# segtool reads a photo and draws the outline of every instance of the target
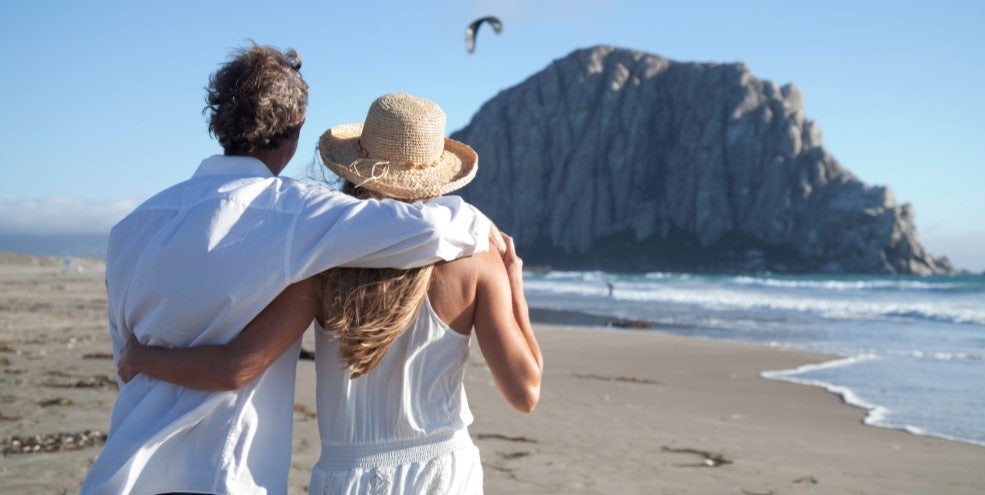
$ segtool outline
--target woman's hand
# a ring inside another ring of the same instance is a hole
[[[134,355],[137,353],[142,345],[138,342],[132,333],[127,342],[120,352],[120,357],[118,365],[118,374],[124,383],[128,382],[139,373],[136,363],[137,361]]]

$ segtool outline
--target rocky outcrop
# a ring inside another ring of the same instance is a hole
[[[923,274],[951,272],[947,259],[931,257],[918,242],[910,204],[897,205],[890,188],[866,185],[838,163],[823,147],[819,126],[806,118],[798,88],[755,78],[743,64],[680,63],[642,52],[602,46],[574,52],[485,103],[467,127],[452,136],[473,146],[480,156],[478,178],[461,193],[514,236],[528,263],[581,269],[640,270],[816,271]]]

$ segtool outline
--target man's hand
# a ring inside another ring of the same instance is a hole
[[[490,246],[494,246],[498,253],[502,256],[506,254],[507,250],[507,243],[506,239],[510,239],[507,235],[502,233],[494,223],[490,220],[490,225],[489,238]],[[513,242],[511,238],[509,242]]]
[[[124,383],[128,382],[139,373],[135,364],[135,350],[141,346],[132,333],[127,343],[122,349],[120,353],[120,359],[118,365],[118,374]]]
[[[517,255],[512,237],[502,233],[500,233],[506,245],[506,250],[500,253],[507,271],[508,276],[514,289],[519,289],[522,293],[522,286],[523,260]]]

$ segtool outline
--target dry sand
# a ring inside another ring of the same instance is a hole
[[[843,404],[839,398],[820,389],[759,378],[760,371],[790,368],[829,359],[818,354],[684,338],[652,331],[617,331],[537,324],[546,364],[541,403],[532,415],[513,412],[500,397],[477,351],[465,385],[476,420],[471,430],[482,453],[488,494],[580,493],[711,494],[985,494],[985,448],[862,425],[863,411]],[[0,254],[0,450],[0,494],[75,494],[99,448],[98,433],[87,438],[97,446],[74,448],[80,437],[57,437],[53,433],[106,432],[116,388],[106,326],[102,263],[80,260],[64,271],[61,258],[39,259]],[[314,367],[312,361],[300,361],[290,493],[306,493],[309,470],[319,453],[314,407]],[[48,437],[51,453],[19,454],[14,441],[37,435]],[[306,348],[313,348],[311,335],[306,335]]]

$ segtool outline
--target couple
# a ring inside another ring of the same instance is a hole
[[[407,95],[389,94],[374,101],[363,125],[340,125],[325,132],[318,143],[323,164],[346,181],[346,194],[277,177],[295,152],[307,104],[307,86],[299,73],[298,55],[255,45],[240,52],[212,76],[208,89],[210,131],[222,144],[225,153],[204,160],[192,178],[155,195],[113,228],[107,260],[107,287],[112,345],[123,383],[113,409],[109,438],[83,485],[82,494],[162,494],[167,493],[286,494],[291,452],[295,370],[302,334],[313,319],[317,321],[317,402],[322,454],[312,473],[311,493],[481,493],[482,474],[477,451],[466,432],[472,418],[461,386],[472,328],[502,394],[518,410],[529,411],[536,405],[543,364],[529,321],[522,289],[521,266],[510,239],[459,197],[438,197],[465,185],[474,177],[478,158],[469,147],[444,137],[445,114],[433,102]],[[490,240],[508,245],[489,252]]]

